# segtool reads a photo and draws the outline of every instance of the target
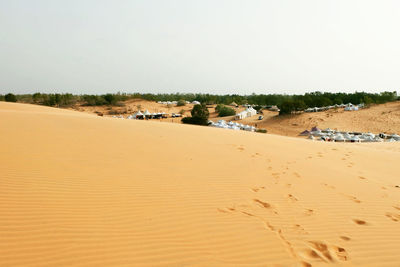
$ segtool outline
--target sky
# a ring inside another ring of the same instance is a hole
[[[400,87],[400,1],[395,0],[131,0],[0,0],[0,94],[9,93],[60,92],[98,94],[113,92],[169,93],[180,92],[227,94],[275,93],[298,94],[311,91],[350,92],[358,91],[379,92],[386,90],[395,91]]]

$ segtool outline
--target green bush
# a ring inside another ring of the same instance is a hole
[[[223,117],[236,115],[236,111],[233,109],[229,107],[221,105],[223,106],[221,107],[219,107],[217,105],[216,111],[218,112],[219,116],[219,117]],[[218,108],[218,111],[217,109]]]
[[[179,100],[177,103],[178,108],[180,106],[185,106],[186,105],[186,101],[184,100]]]
[[[215,109],[215,111],[219,113],[220,111],[224,106],[223,104],[218,104]]]
[[[17,99],[15,95],[11,93],[7,93],[9,94],[6,94],[4,98],[6,102],[17,102]]]
[[[256,129],[256,132],[261,133],[267,133],[267,130],[265,129]]]

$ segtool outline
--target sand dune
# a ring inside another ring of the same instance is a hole
[[[82,113],[37,106],[0,102],[0,208],[0,266],[241,266],[316,266],[332,263],[354,266],[399,266],[400,238],[400,185],[398,165],[400,158],[400,144],[345,144],[312,142],[295,138],[176,124],[113,119]]]

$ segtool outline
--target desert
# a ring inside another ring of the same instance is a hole
[[[5,127],[1,127],[0,188],[1,192],[0,221],[0,266],[91,266],[95,265],[120,266],[128,265],[143,266],[275,266],[316,266],[333,263],[351,266],[398,266],[400,207],[398,171],[397,164],[400,159],[400,143],[345,144],[318,142],[271,134],[262,134],[152,121],[120,120],[79,112],[25,104],[0,102],[0,120]]]

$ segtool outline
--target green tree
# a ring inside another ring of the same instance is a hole
[[[17,99],[15,95],[11,93],[7,93],[9,94],[6,94],[4,98],[6,102],[17,102]]]
[[[117,95],[111,94],[107,94],[102,96],[108,105],[115,105],[118,100],[116,96]]]
[[[177,103],[178,108],[180,106],[185,106],[186,105],[186,101],[181,99],[181,101],[180,99]]]
[[[191,113],[192,116],[190,117],[183,118],[182,121],[183,123],[201,125],[208,125],[208,122],[209,112],[206,106],[204,105],[195,105],[192,110]]]
[[[366,106],[370,106],[373,102],[373,99],[372,98],[368,96],[364,96],[363,101]]]

